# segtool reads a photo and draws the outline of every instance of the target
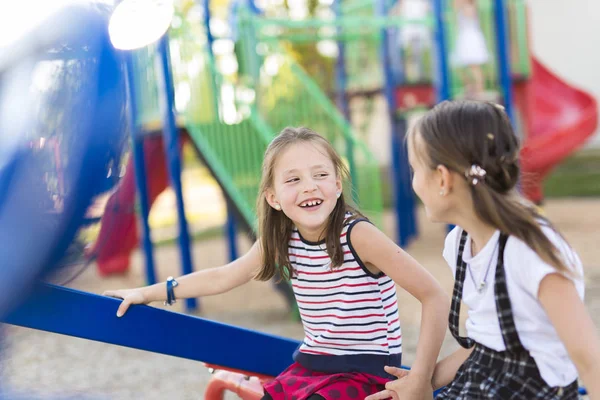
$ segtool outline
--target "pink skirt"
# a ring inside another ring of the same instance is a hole
[[[383,390],[388,379],[368,374],[356,372],[338,373],[334,374],[310,371],[299,364],[295,362],[276,378],[263,384],[265,391],[275,400],[305,400],[311,395],[316,394],[328,400],[362,400],[369,395]]]

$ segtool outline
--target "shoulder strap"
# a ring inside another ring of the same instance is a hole
[[[463,260],[463,253],[467,237],[467,232],[462,229],[458,250],[454,287],[453,292],[450,312],[449,315],[449,330],[460,345],[465,348],[471,348],[475,343],[471,338],[460,336],[459,331],[460,312],[463,290],[464,281],[466,274],[466,264]]]
[[[507,234],[501,233],[499,240],[498,258],[495,276],[495,283],[494,287],[496,308],[499,319],[499,322],[504,343],[507,350],[512,353],[518,353],[526,351],[520,340],[516,327],[513,314],[512,306],[507,287],[506,280],[506,276],[504,268],[504,254],[506,245],[508,238]]]

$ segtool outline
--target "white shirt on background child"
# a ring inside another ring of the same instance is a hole
[[[528,246],[523,241],[511,236],[508,240],[505,248],[504,261],[507,286],[512,306],[516,328],[520,339],[523,345],[534,359],[542,377],[549,386],[565,386],[573,382],[577,377],[577,371],[557,333],[538,299],[539,286],[545,276],[556,272],[555,268],[544,261]],[[471,237],[467,237],[462,260],[467,264],[467,268],[463,290],[463,301],[468,307],[468,317],[466,323],[467,336],[478,343],[497,351],[506,350],[501,333],[494,295],[494,287],[500,231],[496,231],[492,237],[480,252],[474,256],[471,255]],[[558,233],[549,227],[543,226],[543,231],[559,250],[574,273],[571,277],[581,298],[584,296],[583,266],[578,256]],[[443,255],[455,276],[458,246],[460,239],[461,229],[456,227],[447,235]],[[484,290],[477,292],[483,280],[487,281]]]

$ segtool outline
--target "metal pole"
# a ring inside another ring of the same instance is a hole
[[[450,81],[447,56],[448,53],[445,28],[443,0],[433,0],[434,17],[435,25],[435,47],[436,55],[435,59],[437,68],[437,73],[435,74],[434,85],[438,103],[450,99],[451,95],[450,90]]]
[[[438,103],[451,99],[450,77],[447,54],[448,54],[444,16],[444,0],[433,0],[435,31],[436,72],[434,80],[434,87],[436,94],[436,99]],[[454,227],[453,225],[447,225],[446,228],[449,233]]]
[[[401,82],[394,82],[390,53],[389,34],[387,28],[382,28],[381,33],[382,37],[380,51],[381,62],[385,79],[384,92],[388,106],[389,115],[391,124],[392,183],[397,221],[397,241],[402,246],[406,246],[417,233],[414,197],[412,191],[410,173],[406,148],[404,138],[407,126],[406,120],[396,116],[397,107],[394,89],[396,85],[402,85],[404,77],[400,77]],[[377,0],[376,5],[379,16],[384,16],[388,13],[384,0]]]
[[[133,64],[133,55],[131,51],[124,54],[127,86],[128,102],[128,125],[130,133],[134,160],[134,168],[140,211],[140,216],[142,223],[142,236],[141,240],[144,252],[146,265],[146,280],[148,285],[156,284],[156,278],[153,251],[153,245],[151,237],[151,230],[149,224],[149,215],[150,209],[148,197],[144,150],[143,146],[144,140],[143,134],[137,125],[137,107],[135,91],[135,76]]]
[[[214,42],[214,38],[212,35],[210,28],[210,0],[203,0],[202,7],[203,5],[203,12],[205,28],[207,40],[208,51],[210,57],[214,57],[212,47]]]
[[[180,141],[179,133],[176,124],[173,83],[168,40],[168,35],[164,35],[158,42],[157,53],[155,59],[157,65],[159,96],[163,120],[163,133],[168,169],[172,186],[175,193],[178,216],[179,235],[178,239],[181,257],[183,274],[190,274],[193,270],[190,246],[190,237],[185,212],[182,189],[181,178]],[[193,299],[186,299],[186,308],[190,311],[197,309],[197,300]]]
[[[337,93],[336,98],[338,107],[341,111],[348,124],[351,124],[351,116],[349,106],[346,95],[347,85],[347,74],[345,61],[346,57],[345,45],[343,41],[337,40],[338,52],[335,69],[336,75],[336,85]],[[358,197],[358,181],[355,161],[354,156],[354,144],[349,137],[346,141],[346,154],[348,161],[352,186],[352,190],[351,197],[354,202],[358,204],[360,199]],[[342,15],[342,0],[336,0],[334,4],[336,19]],[[343,28],[337,26],[338,36]]]
[[[337,41],[338,51],[338,56],[336,62],[336,66],[335,70],[336,74],[337,98],[338,107],[342,112],[347,121],[350,121],[350,112],[348,102],[346,97],[347,79],[347,75],[345,63],[345,43],[340,40]],[[334,3],[336,18],[340,17],[342,13],[342,4],[341,0],[338,0]],[[340,26],[337,29],[339,35],[342,29]]]
[[[227,218],[226,229],[228,241],[229,259],[230,261],[234,261],[238,258],[237,233],[237,221],[235,215],[235,207],[230,199],[226,199],[227,207]]]
[[[515,121],[514,116],[513,99],[511,73],[511,68],[509,48],[509,42],[507,26],[507,19],[505,3],[503,0],[495,0],[494,3],[496,36],[497,40],[498,66],[498,72],[503,98],[505,110],[514,125]]]

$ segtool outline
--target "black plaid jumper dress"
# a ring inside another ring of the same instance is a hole
[[[502,335],[506,350],[501,352],[493,350],[459,334],[459,317],[464,281],[467,267],[462,257],[468,233],[462,231],[458,254],[454,288],[449,320],[450,331],[461,346],[465,348],[475,347],[472,353],[459,369],[452,383],[441,390],[436,399],[494,399],[529,400],[533,399],[556,400],[561,399],[574,400],[578,399],[578,386],[576,381],[565,387],[550,387],[542,378],[533,358],[523,346],[519,338],[514,321],[511,303],[508,293],[504,268],[504,251],[508,236],[504,234],[500,234],[497,266],[495,276],[495,301]]]

